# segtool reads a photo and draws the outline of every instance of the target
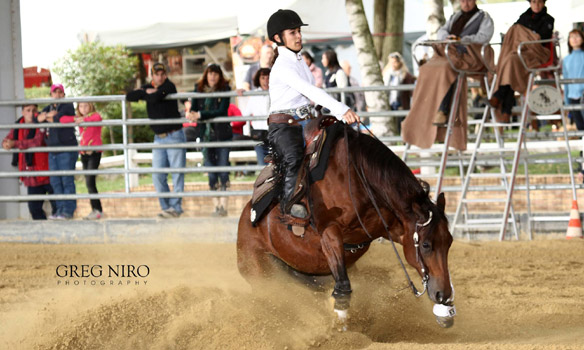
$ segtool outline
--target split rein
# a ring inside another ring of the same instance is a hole
[[[409,285],[413,293],[416,297],[420,297],[426,293],[429,279],[429,276],[419,250],[419,240],[418,227],[424,227],[430,224],[432,217],[432,212],[429,210],[429,217],[427,221],[421,224],[417,222],[413,237],[416,254],[416,260],[420,265],[423,276],[422,281],[424,288],[422,292],[418,291],[410,277],[395,245],[395,243],[391,237],[388,225],[384,219],[376,202],[372,191],[366,180],[362,164],[358,170],[355,162],[352,162],[350,156],[347,129],[349,127],[346,123],[344,126],[344,133],[345,145],[347,149],[347,163],[349,168],[352,165],[360,180],[371,202],[383,224],[388,239],[391,243],[396,256],[403,270]],[[373,238],[365,226],[357,209],[351,187],[351,172],[348,168],[348,178],[349,194],[358,220],[362,228],[368,237],[373,241]],[[363,123],[359,121],[359,124],[363,125],[368,132],[375,138],[377,138]]]

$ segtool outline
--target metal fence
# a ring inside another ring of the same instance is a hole
[[[23,150],[0,150],[0,153],[36,152],[91,151],[123,151],[123,168],[91,170],[47,171],[6,171],[0,172],[0,178],[31,176],[102,175],[124,175],[125,192],[65,195],[0,195],[0,202],[17,202],[33,200],[58,199],[142,198],[147,197],[151,198],[230,196],[251,195],[251,191],[197,191],[178,193],[132,192],[130,177],[141,174],[164,173],[196,173],[246,171],[257,171],[263,168],[258,165],[239,165],[223,167],[211,167],[203,166],[179,168],[164,168],[138,167],[133,163],[132,158],[138,150],[149,150],[160,148],[246,147],[253,148],[258,142],[254,140],[213,142],[190,142],[167,145],[148,143],[128,143],[128,127],[140,125],[171,124],[182,124],[189,121],[183,118],[158,120],[148,119],[128,119],[125,95],[64,98],[59,100],[47,99],[39,99],[0,101],[0,106],[11,106],[18,107],[24,104],[41,104],[72,102],[117,102],[121,104],[122,118],[118,120],[104,120],[100,122],[84,122],[79,126],[105,126],[122,128],[122,143],[91,146],[36,147]],[[408,85],[335,88],[324,89],[329,93],[347,93],[396,90],[397,91],[411,91],[414,87],[413,83]],[[184,100],[190,98],[221,97],[235,97],[240,96],[234,91],[228,92],[204,93],[179,93],[168,95],[167,99]],[[387,110],[376,112],[358,112],[361,117],[386,119],[406,116],[409,110]],[[75,125],[58,123],[26,124],[0,124],[0,129],[43,128],[57,128],[71,127]],[[400,136],[385,136],[378,138],[398,154],[403,150],[403,141]],[[548,132],[534,132],[526,134],[529,143],[558,136]],[[202,123],[225,123],[234,121],[233,117],[225,116],[198,122]],[[265,120],[268,116],[238,116],[237,121]],[[252,91],[243,93],[244,97],[258,95],[267,95],[266,91]],[[569,131],[569,137],[584,137],[584,131]],[[562,84],[573,83],[584,83],[584,79],[561,80]],[[422,164],[414,158],[407,162],[412,168]],[[449,166],[459,166],[458,158],[450,157]],[[584,105],[565,106],[565,110],[584,109]],[[484,108],[469,108],[468,113],[482,113]],[[442,147],[428,150],[429,153],[442,153]],[[553,163],[567,162],[567,159],[548,160]],[[563,188],[563,185],[549,185],[550,189]],[[424,165],[431,164],[432,158],[425,158]],[[469,132],[469,141],[473,141],[473,134]],[[444,188],[445,191],[457,191],[452,188]],[[556,146],[560,147],[566,142],[558,142]],[[471,83],[468,87],[477,87],[476,83]],[[473,125],[473,121],[469,119],[469,125]],[[436,166],[440,162],[437,157]],[[559,149],[558,154],[563,153]],[[576,160],[582,162],[581,158]]]

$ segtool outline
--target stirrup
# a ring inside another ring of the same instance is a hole
[[[296,218],[302,219],[306,219],[308,216],[308,212],[304,205],[297,203],[293,204],[290,210],[290,215]]]

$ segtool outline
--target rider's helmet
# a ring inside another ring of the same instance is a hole
[[[308,24],[303,23],[299,15],[295,11],[291,10],[285,10],[279,9],[278,11],[271,15],[267,23],[268,36],[270,40],[276,42],[279,46],[284,44],[280,42],[277,42],[274,38],[275,34],[281,34],[283,30],[297,28],[303,26],[307,26]]]

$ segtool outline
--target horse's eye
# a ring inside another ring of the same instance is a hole
[[[422,243],[422,248],[425,252],[429,252],[432,248],[432,246],[430,242],[426,241]]]

